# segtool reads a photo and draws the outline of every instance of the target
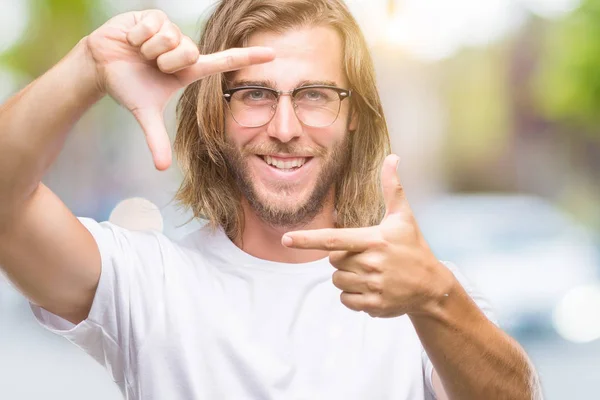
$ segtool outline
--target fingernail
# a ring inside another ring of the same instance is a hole
[[[396,171],[399,172],[400,159],[397,155],[396,167]]]
[[[293,244],[293,240],[290,236],[286,235],[285,234],[282,238],[282,244],[287,247],[291,246]]]

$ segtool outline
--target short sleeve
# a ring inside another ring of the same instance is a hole
[[[115,381],[123,392],[129,380],[125,373],[131,373],[131,361],[150,328],[160,302],[163,289],[165,259],[167,248],[164,237],[157,232],[135,232],[126,230],[108,222],[99,223],[91,219],[79,218],[80,222],[88,229],[95,239],[101,255],[101,274],[90,312],[87,319],[75,325],[35,305],[31,305],[35,317],[46,329],[65,337],[88,353],[109,371]]]
[[[497,325],[498,323],[494,314],[494,312],[490,303],[478,289],[467,279],[465,275],[461,273],[457,266],[449,262],[443,262],[444,265],[451,271],[462,286],[469,295],[490,321]],[[424,377],[426,389],[426,400],[435,400],[436,398],[433,387],[432,379],[433,371],[433,365],[424,349],[422,353]]]

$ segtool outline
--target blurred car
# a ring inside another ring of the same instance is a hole
[[[538,197],[519,195],[458,194],[441,197],[415,210],[418,222],[433,251],[439,259],[455,263],[468,278],[490,300],[502,327],[514,334],[553,330],[553,312],[565,294],[571,289],[598,281],[600,266],[600,256],[597,239],[592,232],[574,221],[550,203]]]

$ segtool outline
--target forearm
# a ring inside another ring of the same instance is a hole
[[[59,153],[70,129],[89,107],[101,97],[101,92],[96,83],[95,68],[87,54],[83,40],[59,63],[0,107],[0,223],[13,214],[15,210],[37,187],[43,175]]]
[[[505,399],[516,400],[520,399],[535,400],[541,399],[541,392],[536,373],[526,354],[519,344],[488,320],[457,281],[447,295],[432,312],[410,316],[423,345],[443,383],[446,392],[450,399]]]

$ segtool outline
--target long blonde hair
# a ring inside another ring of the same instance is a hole
[[[374,225],[380,222],[384,212],[380,180],[380,169],[384,158],[390,151],[389,135],[376,85],[372,60],[360,28],[342,0],[222,0],[206,23],[198,45],[202,55],[245,45],[250,35],[258,31],[282,32],[293,27],[322,25],[334,28],[342,37],[344,45],[344,69],[353,93],[351,107],[358,120],[357,129],[350,133],[350,163],[335,185],[336,223],[338,227],[357,227]],[[175,153],[183,172],[183,181],[175,198],[183,207],[192,209],[194,217],[207,219],[213,227],[221,226],[230,238],[239,238],[244,228],[241,195],[233,175],[226,164],[224,150],[227,145],[224,129],[226,107],[222,98],[225,81],[225,74],[217,74],[193,83],[186,88],[177,106],[178,126],[174,147]]]

